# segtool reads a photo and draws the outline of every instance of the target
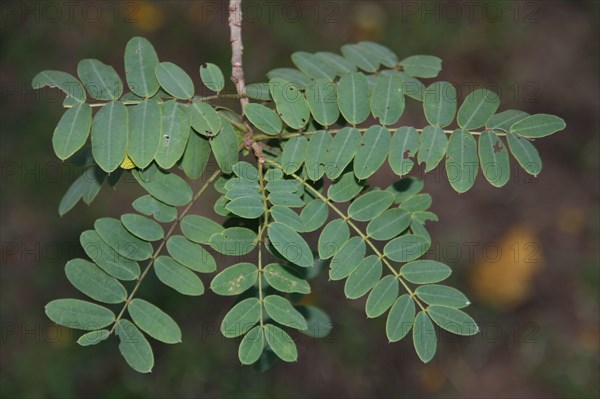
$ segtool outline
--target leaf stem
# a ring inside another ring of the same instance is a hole
[[[287,139],[296,137],[307,136],[313,135],[319,132],[325,131],[331,134],[339,133],[343,129],[322,129],[320,130],[303,132],[291,133],[285,133],[275,136],[268,135],[264,134],[258,134],[253,136],[253,141],[262,141],[276,138],[283,139]],[[388,131],[392,132],[398,129],[398,127],[385,127]],[[478,132],[473,131],[469,134],[476,135],[481,135],[484,131]],[[443,130],[444,133],[448,134],[452,134],[455,130]],[[368,128],[357,128],[360,132],[364,132],[368,130]],[[506,136],[506,133],[497,133],[498,136]],[[418,132],[421,132],[425,129],[414,129]],[[498,130],[496,129],[488,129],[491,130]]]
[[[369,238],[355,223],[351,221],[349,217],[336,206],[326,197],[299,176],[295,174],[289,174],[295,179],[309,189],[313,194],[327,205],[336,213],[370,246],[373,251],[396,277],[411,297],[424,312],[425,308],[417,298],[414,292],[390,263],[386,257],[375,245]],[[266,162],[283,171],[283,167],[278,163],[267,158]]]
[[[260,308],[260,326],[264,327],[263,300],[263,289],[262,285],[263,273],[262,257],[263,235],[268,226],[269,210],[266,194],[266,190],[264,180],[264,163],[258,161],[259,182],[264,210],[264,219],[259,231],[257,240],[258,248],[258,285]]]
[[[165,245],[167,241],[173,234],[177,226],[190,210],[193,205],[220,174],[221,170],[216,170],[207,180],[198,191],[191,201],[173,223],[158,247],[154,252],[146,267],[140,276],[136,284],[127,298],[112,327],[109,332],[109,335],[113,333],[118,323],[121,319],[144,279],[149,272]]]
[[[218,94],[204,97],[194,96],[191,102],[207,101],[211,100],[220,99],[234,98],[236,99],[241,97],[237,94],[230,94]],[[133,100],[123,101],[117,100],[105,102],[95,103],[88,103],[89,106],[93,108],[97,107],[101,107],[109,104],[113,102],[121,102],[125,105],[136,105],[148,100],[146,99],[143,100]],[[165,101],[158,101],[157,104],[162,104],[172,100],[178,100],[173,97],[165,97],[169,100]],[[71,108],[75,105],[64,105],[63,107],[67,109]],[[179,102],[184,105],[188,105],[190,102]]]

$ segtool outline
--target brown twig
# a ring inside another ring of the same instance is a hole
[[[241,0],[230,0],[229,7],[229,15],[230,39],[232,50],[232,72],[231,81],[235,84],[237,92],[240,97],[240,102],[242,109],[242,116],[244,112],[244,108],[249,102],[246,91],[243,67],[242,61],[243,55],[242,29],[242,17]],[[264,163],[264,156],[262,146],[252,138],[253,132],[249,125],[245,124],[247,128],[244,139],[244,144],[246,148],[254,153],[257,158],[259,163]]]

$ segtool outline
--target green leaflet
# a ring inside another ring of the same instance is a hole
[[[65,93],[66,97],[64,101],[64,105],[75,105],[79,103],[84,103],[86,100],[86,93],[81,83],[73,76],[67,73],[60,71],[46,70],[37,74],[32,81],[32,89],[39,89],[46,86],[54,88],[57,88]]]
[[[182,69],[178,66],[170,62],[162,62],[155,66],[155,74],[162,88],[171,95],[179,99],[186,100],[191,99],[195,91],[193,82],[189,75]]]
[[[71,210],[82,198],[83,194],[86,189],[87,182],[85,175],[81,175],[71,184],[61,199],[60,204],[59,202],[58,212],[61,217]]]
[[[370,255],[363,259],[355,270],[348,277],[345,284],[344,291],[347,298],[354,299],[360,298],[372,289],[377,283],[380,280],[382,272],[382,262],[376,255]]]
[[[216,271],[216,262],[212,255],[201,246],[197,244],[193,243],[183,236],[177,235],[170,237],[166,244],[167,249],[170,255],[178,262],[192,270],[203,273],[210,273]]]
[[[92,331],[82,335],[76,342],[81,346],[90,346],[95,345],[105,340],[109,337],[109,330],[95,330],[97,331]]]
[[[361,237],[355,236],[348,240],[335,255],[330,262],[330,267],[329,276],[331,280],[340,280],[345,278],[351,274],[359,265],[365,255],[366,249],[366,245],[364,241]]]
[[[494,115],[486,123],[486,129],[498,129],[507,132],[513,124],[529,116],[529,114],[525,112],[516,110],[507,110]]]
[[[158,148],[154,158],[159,166],[164,169],[169,169],[174,166],[183,154],[190,135],[190,122],[185,107],[181,104],[174,101],[167,101],[161,105],[161,116],[162,130]]]
[[[409,227],[411,220],[411,215],[407,210],[399,208],[392,208],[394,209],[389,209],[373,219],[367,226],[367,235],[372,239],[384,241],[388,240],[398,235]]]
[[[258,129],[269,135],[276,135],[280,133],[283,127],[282,121],[275,111],[263,105],[254,103],[249,103],[244,108],[244,114],[253,125]]]
[[[221,118],[212,106],[204,102],[199,101],[195,101],[190,104],[189,111],[190,122],[193,129],[203,136],[212,137],[218,134],[221,128],[222,124]]]
[[[187,177],[191,179],[197,179],[201,177],[207,167],[211,153],[211,146],[209,141],[192,131],[188,130],[189,134],[189,138],[180,164]]]
[[[292,54],[291,57],[292,61],[301,72],[313,79],[324,79],[327,81],[332,82],[336,76],[336,71],[327,64],[321,61],[319,58],[312,54],[300,51]]]
[[[312,232],[320,228],[327,221],[329,214],[329,209],[326,203],[325,203],[320,199],[314,199],[305,206],[300,215],[300,220],[304,228],[302,232]]]
[[[484,131],[479,138],[479,156],[481,163],[481,169],[487,181],[495,187],[502,187],[510,180],[510,168],[508,151],[505,144],[503,143],[494,131]]]
[[[112,66],[107,65],[95,59],[84,59],[79,62],[77,69],[78,75],[91,97],[98,100],[117,100],[123,94],[123,85],[120,78]]]
[[[333,83],[327,80],[319,79],[310,82],[306,89],[306,98],[311,112],[316,122],[326,127],[327,127],[333,124],[338,120],[340,113],[337,103],[337,86]]]
[[[417,79],[404,72],[398,71],[392,70],[394,71],[382,71],[382,74],[396,74],[402,79],[403,83],[403,91],[405,95],[414,99],[421,102],[424,102],[425,85]]]
[[[129,108],[129,125],[127,149],[127,154],[133,163],[140,169],[145,169],[153,160],[158,150],[161,143],[162,125],[161,114],[161,110],[157,102],[151,100],[145,101]]]
[[[210,145],[216,160],[219,167],[224,173],[228,174],[232,172],[232,166],[238,162],[238,145],[235,132],[232,126],[227,122],[223,121],[220,133],[215,137],[210,140]]]
[[[310,267],[314,264],[314,259],[310,248],[304,239],[296,232],[289,227],[279,222],[269,224],[267,232],[269,239],[272,244],[283,257],[296,265],[304,267]]]
[[[128,115],[126,107],[122,102],[111,102],[103,107],[96,113],[93,119],[91,135],[92,151],[93,158],[101,169],[109,173],[117,169],[125,157],[127,148],[128,134]]]
[[[181,343],[181,331],[177,324],[170,316],[160,309],[147,301],[135,297],[130,303],[127,309],[134,323],[145,332],[152,337],[162,342],[169,344]]]
[[[347,223],[342,219],[334,219],[326,225],[319,236],[318,245],[319,259],[327,259],[337,254],[345,243],[350,239],[350,233]]]
[[[469,94],[465,99],[458,112],[457,119],[458,124],[462,129],[467,130],[477,129],[485,125],[488,121],[495,113],[498,108],[500,101],[498,96],[494,93],[485,89],[478,89]]]
[[[421,135],[418,156],[418,162],[427,164],[426,165],[425,171],[428,172],[434,169],[439,163],[445,155],[448,143],[448,140],[444,132],[441,128],[430,126],[426,126],[423,130]]]
[[[253,83],[246,86],[246,93],[248,98],[261,101],[270,101],[271,99],[268,83],[264,82],[265,83]]]
[[[225,82],[223,74],[219,67],[217,65],[210,63],[206,63],[206,65],[202,65],[199,70],[202,82],[208,88],[213,91],[218,93],[224,88]]]
[[[341,47],[341,51],[344,57],[349,61],[360,69],[367,72],[372,73],[377,71],[379,67],[379,63],[369,50],[369,49],[363,46],[349,44]]]
[[[314,55],[324,63],[328,65],[335,70],[338,75],[350,72],[354,72],[357,70],[356,66],[349,61],[345,58],[337,54],[329,52],[318,52]]]
[[[121,280],[136,280],[140,274],[140,270],[139,265],[135,262],[122,256],[118,253],[105,242],[101,238],[96,231],[92,230],[83,231],[80,237],[80,242],[87,255],[103,270],[110,275]]]
[[[409,176],[411,177],[405,177],[389,186],[387,190],[392,192],[395,196],[395,203],[401,203],[423,190],[424,185],[423,181],[415,177]]]
[[[49,319],[58,324],[70,328],[84,330],[96,330],[107,326],[114,322],[115,316],[113,312],[106,308],[93,303],[76,299],[58,299],[48,303],[45,308],[45,312]]]
[[[306,159],[308,144],[306,137],[293,137],[285,144],[281,158],[281,162],[284,173],[289,174],[295,173],[302,165]]]
[[[413,299],[407,293],[399,297],[393,305],[388,315],[386,323],[386,334],[390,342],[395,342],[399,341],[405,337],[413,326],[413,321],[415,317],[415,307]]]
[[[255,363],[260,357],[264,349],[264,343],[265,339],[262,326],[256,326],[246,334],[240,343],[238,354],[240,361],[243,365],[249,365]]]
[[[52,139],[52,143],[54,151],[59,159],[64,160],[70,157],[82,147],[86,142],[89,135],[92,122],[92,111],[88,104],[77,104],[65,112],[58,123],[54,131]]]
[[[377,76],[376,85],[371,95],[370,106],[371,111],[374,117],[378,118],[381,125],[388,126],[397,122],[400,118],[404,110],[405,104],[403,89],[403,81],[398,75],[390,74]]]
[[[189,203],[192,199],[192,191],[188,184],[182,178],[175,174],[167,172],[164,172],[152,164],[148,170],[148,174],[144,174],[134,169],[133,175],[138,183],[151,195],[160,201],[172,206],[183,206]],[[148,175],[152,175],[146,180],[143,178]]]
[[[452,271],[448,266],[440,262],[429,260],[418,260],[405,264],[400,270],[400,275],[405,279],[413,283],[418,284],[437,283],[449,277]]]
[[[336,181],[332,183],[328,191],[328,196],[332,201],[337,202],[346,202],[351,200],[363,190],[364,184],[358,181],[353,172],[348,172]]]
[[[94,222],[94,227],[99,236],[111,247],[121,255],[129,259],[139,261],[149,259],[153,253],[153,249],[151,244],[138,238],[129,232],[118,219],[110,218],[99,218]]]
[[[85,170],[81,177],[84,181],[82,193],[82,199],[85,204],[90,205],[100,191],[102,185],[106,174],[97,167],[95,166],[91,166]]]
[[[428,122],[433,126],[443,128],[449,125],[453,122],[457,109],[457,94],[456,90],[452,84],[448,82],[435,82],[425,89],[425,99],[423,105],[424,112]]]
[[[236,215],[242,217],[246,219],[254,219],[259,217],[263,215],[265,210],[264,205],[260,197],[248,196],[242,196],[234,199],[228,203],[225,207],[227,210]]]
[[[92,299],[101,302],[113,304],[124,302],[127,296],[127,292],[121,283],[109,276],[92,263],[82,259],[74,259],[66,263],[65,270],[66,276],[73,286]]]
[[[360,132],[355,128],[345,127],[332,137],[334,138],[330,143],[327,151],[325,165],[325,173],[327,177],[333,180],[337,179],[344,171],[345,169],[354,157],[359,147],[361,140]]]
[[[388,242],[384,248],[384,252],[385,256],[394,261],[399,262],[408,262],[418,258],[424,254],[432,244],[426,238],[418,235],[407,234]]]
[[[276,79],[281,79],[288,82],[292,84],[299,89],[305,89],[310,82],[309,78],[301,72],[295,69],[291,68],[276,68],[267,73],[267,77],[271,80]]]
[[[291,270],[277,263],[270,263],[263,270],[263,274],[269,285],[280,292],[308,294],[311,290],[309,283],[300,277]]]
[[[261,308],[261,304],[258,298],[251,297],[243,300],[233,306],[226,315],[223,320],[220,329],[223,335],[228,338],[233,338],[244,334],[250,330],[260,320]]]
[[[327,151],[333,139],[332,138],[331,134],[325,131],[319,131],[311,136],[309,140],[306,153],[305,166],[306,173],[309,179],[313,181],[317,181],[324,175],[326,167]]]
[[[362,180],[367,178],[374,174],[384,163],[388,155],[391,138],[389,130],[380,126],[375,125],[370,127],[363,135],[361,140],[361,144],[355,156],[354,163],[354,172],[357,178]]]
[[[202,282],[199,277],[190,270],[173,259],[166,256],[159,256],[154,263],[154,271],[160,281],[164,284],[184,295],[197,296],[204,294],[204,287]]]
[[[268,200],[271,204],[275,206],[294,207],[302,207],[305,205],[302,199],[298,195],[300,194],[295,194],[280,192],[275,192],[268,195]]]
[[[415,294],[426,303],[430,305],[439,305],[451,307],[459,309],[467,306],[471,303],[464,294],[455,288],[443,285],[431,284],[433,285],[425,285],[417,287]]]
[[[252,287],[256,281],[258,276],[258,269],[253,263],[242,262],[225,269],[215,276],[210,285],[211,290],[217,294],[225,296],[238,295]]]
[[[134,37],[126,44],[124,59],[127,84],[131,91],[137,95],[147,98],[156,94],[159,88],[159,83],[154,72],[159,60],[155,50],[150,42],[146,39],[142,37]]]
[[[399,292],[399,286],[398,279],[392,275],[387,275],[378,282],[372,290],[368,297],[365,308],[366,310],[367,317],[372,318],[380,316],[388,310],[397,299]]]
[[[341,76],[338,85],[338,105],[342,115],[351,125],[356,125],[366,120],[369,115],[369,98],[366,94],[368,93],[368,85],[366,76],[359,72],[352,72]]]
[[[476,334],[479,330],[476,323],[472,318],[462,311],[451,307],[434,305],[427,308],[427,313],[436,324],[445,330],[457,335],[469,336]]]
[[[469,132],[460,129],[454,131],[450,137],[447,148],[446,169],[449,182],[453,189],[459,193],[463,193],[469,190],[474,184],[479,168],[479,160],[477,150],[477,144],[474,138]]]
[[[361,196],[353,202],[348,209],[348,216],[354,220],[363,221],[369,221],[378,216],[391,206],[394,201],[394,195],[388,191],[382,190],[374,190]]]
[[[279,78],[275,78],[270,80],[269,84],[270,92],[273,98],[279,115],[284,122],[293,129],[301,129],[308,123],[310,116],[310,112],[309,107],[304,96],[294,84],[289,81]]]
[[[427,363],[434,357],[437,347],[437,342],[435,330],[432,322],[428,315],[424,312],[420,311],[415,318],[413,328],[413,344],[418,356],[423,363]]]
[[[249,229],[240,227],[231,227],[233,228],[228,228],[219,233],[211,235],[209,243],[214,250],[222,254],[230,256],[239,256],[244,255],[252,251],[255,247],[257,238],[256,233]]]
[[[367,41],[362,41],[357,44],[359,48],[364,48],[382,64],[390,68],[393,68],[397,66],[399,62],[396,54],[386,47],[378,43]]]
[[[266,324],[264,327],[264,335],[269,346],[280,359],[287,362],[296,362],[298,355],[296,346],[292,338],[282,329],[272,324]]]
[[[141,373],[150,373],[154,365],[154,359],[151,347],[147,340],[135,325],[126,319],[121,319],[117,325],[115,330],[120,340],[119,349],[127,364],[135,370]]]
[[[304,316],[307,321],[308,328],[300,332],[310,337],[317,338],[323,338],[329,335],[333,327],[332,322],[327,313],[316,307],[312,306],[300,305],[297,308]]]
[[[287,207],[276,205],[278,206],[274,206],[270,209],[270,213],[274,220],[283,224],[291,228],[297,232],[304,232],[305,228],[303,223],[299,216],[296,212],[291,209]]]
[[[388,159],[390,166],[396,175],[401,176],[405,175],[411,171],[414,165],[414,161],[410,158],[415,156],[419,147],[419,143],[420,137],[416,130],[412,127],[400,127],[392,136],[390,144],[389,158]]]
[[[538,152],[532,143],[525,138],[522,138],[511,133],[507,133],[508,144],[511,152],[515,158],[524,170],[531,175],[536,176],[541,172],[542,166],[542,162]]]
[[[235,175],[239,177],[240,179],[254,183],[259,179],[259,173],[256,167],[250,163],[243,161],[239,161],[241,162],[236,163],[232,168]]]
[[[212,235],[225,231],[222,225],[206,217],[195,215],[187,215],[181,222],[181,229],[186,238],[194,242],[204,244],[208,244]]]
[[[164,231],[161,225],[154,221],[144,216],[137,214],[128,213],[121,216],[121,222],[129,232],[145,241],[156,241],[162,239],[164,236]]]
[[[405,201],[401,203],[401,207],[411,212],[416,212],[423,211],[429,208],[432,203],[432,199],[431,195],[427,194],[418,194],[409,198]]]
[[[442,60],[439,58],[434,56],[420,55],[413,55],[415,56],[410,56],[400,61],[400,64],[408,75],[415,77],[426,78],[433,78],[437,76],[441,69]]]
[[[566,125],[563,119],[553,115],[543,114],[535,114],[537,115],[528,116],[521,120],[513,124],[510,128],[510,132],[517,135],[528,138],[540,138],[545,137],[562,130],[566,127]]]
[[[157,221],[165,223],[175,220],[177,216],[177,209],[162,202],[149,195],[145,195],[135,200],[132,204],[135,210],[148,216],[153,216]]]
[[[305,330],[307,327],[307,323],[303,315],[295,309],[288,299],[285,298],[278,295],[269,295],[265,297],[263,301],[266,312],[269,317],[278,323],[299,330]]]

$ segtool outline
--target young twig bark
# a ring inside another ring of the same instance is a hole
[[[242,17],[241,0],[230,0],[229,7],[229,15],[230,39],[232,50],[232,74],[231,79],[235,85],[240,98],[240,102],[242,109],[242,116],[244,108],[249,102],[246,92],[245,81],[242,61],[243,55],[243,45],[241,33],[242,21]],[[259,162],[264,164],[264,156],[261,145],[253,140],[252,135],[252,129],[246,124],[248,129],[244,139],[244,144],[247,149],[253,151]]]

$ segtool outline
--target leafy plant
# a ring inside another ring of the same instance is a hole
[[[450,276],[451,268],[438,261],[422,259],[432,244],[425,223],[437,220],[422,181],[408,175],[421,162],[428,173],[444,161],[449,182],[459,194],[471,189],[480,168],[487,182],[502,188],[510,178],[509,153],[534,177],[541,171],[542,163],[532,141],[564,129],[564,120],[552,115],[532,115],[516,110],[498,111],[500,100],[492,91],[478,89],[469,94],[459,106],[455,87],[449,82],[422,83],[437,76],[442,66],[439,57],[419,55],[400,59],[391,50],[376,43],[364,42],[342,46],[340,54],[295,52],[291,58],[296,68],[278,68],[267,73],[268,81],[245,86],[241,64],[241,36],[232,28],[234,54],[232,75],[238,94],[224,94],[225,80],[221,69],[212,63],[200,67],[199,76],[212,95],[198,97],[191,77],[174,63],[160,61],[151,43],[136,36],[124,48],[126,87],[113,67],[89,58],[78,64],[77,78],[65,72],[43,71],[33,79],[33,88],[55,87],[65,92],[65,113],[54,130],[53,148],[59,159],[82,158],[85,170],[63,196],[58,210],[62,217],[81,200],[90,205],[105,182],[114,187],[123,174],[129,174],[149,193],[133,201],[134,212],[96,220],[92,229],[82,232],[81,245],[91,260],[73,259],[64,267],[68,280],[89,299],[52,300],[45,308],[49,318],[60,325],[87,331],[77,342],[83,346],[98,344],[113,335],[118,336],[120,353],[135,371],[150,372],[154,364],[153,352],[147,336],[167,344],[181,343],[181,332],[176,322],[161,308],[135,294],[151,273],[168,287],[184,295],[199,296],[205,292],[205,281],[198,276],[218,272],[209,285],[216,295],[237,297],[220,326],[225,338],[241,337],[238,356],[242,364],[270,364],[277,358],[287,362],[296,361],[298,353],[289,328],[317,338],[328,335],[331,325],[329,316],[317,307],[298,304],[311,290],[310,282],[326,269],[332,284],[345,280],[344,291],[348,299],[366,298],[365,312],[370,319],[387,314],[386,335],[391,343],[405,338],[411,331],[416,353],[423,362],[430,362],[437,349],[435,326],[459,335],[472,335],[479,331],[474,320],[462,310],[471,303],[462,292],[440,283]],[[192,207],[211,185],[222,195],[213,205],[214,213],[227,218],[224,224],[192,212]],[[398,125],[407,101],[420,102],[429,125],[422,128]],[[400,179],[386,187],[370,186],[368,179],[387,164]],[[233,97],[241,100],[243,114],[219,105],[220,100]],[[318,233],[317,245],[309,245],[307,233]],[[189,182],[203,180],[195,194]],[[219,168],[207,170],[213,157]]]

